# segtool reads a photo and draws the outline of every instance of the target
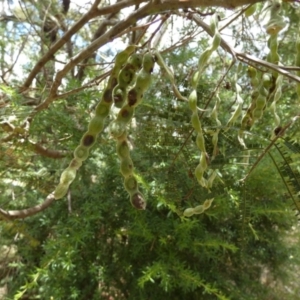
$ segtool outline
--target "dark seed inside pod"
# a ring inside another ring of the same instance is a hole
[[[274,130],[274,133],[276,136],[280,134],[282,130],[282,128],[280,125],[278,128],[277,126]]]
[[[142,195],[139,193],[134,193],[136,194],[132,195],[131,200],[132,205],[137,209],[141,210],[145,210],[146,206],[146,204],[145,200],[144,200]]]
[[[135,89],[131,89],[128,93],[128,105],[131,106],[135,105],[137,101],[137,93]]]
[[[104,101],[108,103],[112,102],[112,90],[110,89],[106,89],[103,96]]]
[[[88,134],[84,136],[83,141],[83,145],[86,146],[87,146],[87,147],[92,145],[95,139],[94,136]]]
[[[120,112],[122,117],[125,118],[127,118],[130,114],[130,112],[125,108],[123,108]]]

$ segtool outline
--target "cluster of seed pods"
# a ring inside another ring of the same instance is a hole
[[[201,214],[210,207],[214,199],[213,197],[212,199],[208,199],[201,205],[199,205],[193,208],[188,208],[184,210],[183,215],[183,216],[188,217],[189,217],[195,214]]]
[[[207,187],[207,181],[204,177],[204,173],[207,168],[207,155],[205,145],[205,141],[202,128],[201,122],[199,118],[197,104],[197,87],[200,77],[204,70],[209,59],[211,55],[219,46],[221,41],[221,37],[219,33],[217,28],[218,24],[218,16],[215,14],[211,20],[211,29],[214,34],[212,39],[211,44],[201,55],[199,59],[198,65],[198,69],[192,78],[191,87],[192,85],[192,91],[189,96],[188,100],[189,104],[189,108],[192,110],[191,122],[194,129],[197,134],[196,139],[196,143],[201,153],[200,157],[200,161],[195,170],[195,175],[199,184],[204,187]]]
[[[139,190],[138,183],[135,175],[134,174],[134,169],[133,162],[130,155],[130,148],[127,133],[127,126],[133,117],[135,109],[141,102],[143,98],[143,95],[151,83],[151,75],[155,62],[154,56],[150,52],[143,55],[142,64],[136,63],[136,70],[142,66],[142,68],[135,77],[133,73],[129,78],[136,78],[134,85],[130,87],[131,80],[125,81],[120,83],[121,76],[119,76],[119,84],[117,85],[126,91],[122,94],[123,104],[117,115],[116,119],[111,122],[109,126],[110,135],[116,140],[116,148],[120,161],[120,171],[124,178],[124,186],[130,197],[131,204],[138,209],[146,209],[146,202],[143,195]],[[132,57],[130,57],[127,63],[120,73],[120,75],[126,66],[134,61],[138,62],[138,60]],[[129,69],[133,71],[133,68]]]
[[[118,75],[122,67],[126,62],[135,49],[135,46],[128,46],[125,50],[117,54],[115,60],[115,64],[113,68],[109,79],[106,87],[103,93],[100,101],[95,110],[95,116],[91,120],[88,126],[88,130],[83,136],[78,147],[74,150],[74,157],[67,168],[62,172],[59,183],[56,188],[54,193],[55,199],[59,199],[65,196],[68,190],[71,183],[72,183],[76,176],[77,171],[82,164],[82,162],[88,158],[90,148],[95,144],[98,134],[102,131],[104,127],[104,123],[105,119],[108,115],[113,102],[113,88],[117,85],[118,79]]]
[[[300,35],[299,33],[298,38],[296,44],[296,50],[295,65],[298,67],[300,67]],[[297,83],[296,89],[298,97],[299,102],[300,100],[300,83]],[[296,73],[300,78],[300,71],[297,71]]]
[[[208,163],[208,156],[206,151],[205,142],[204,136],[200,119],[198,114],[197,99],[197,87],[201,76],[207,64],[209,59],[214,51],[219,47],[221,41],[221,37],[218,28],[218,16],[214,15],[211,20],[210,27],[214,35],[213,36],[209,47],[201,54],[198,62],[198,66],[197,70],[192,77],[191,84],[192,90],[188,98],[189,107],[192,112],[191,121],[193,127],[197,135],[196,138],[196,144],[200,152],[200,160],[195,170],[195,175],[199,184],[206,188],[210,188],[217,174],[216,171],[212,172],[208,180],[204,178],[204,174],[207,170]],[[194,208],[187,208],[183,213],[184,216],[189,217],[195,214],[200,214],[210,207],[212,200],[206,200],[204,204],[197,206]],[[212,111],[211,117],[217,120],[217,113],[218,103],[213,112]],[[215,144],[217,143],[217,137],[218,139],[217,133],[213,137]]]
[[[280,64],[280,58],[278,52],[278,33],[287,25],[283,17],[279,15],[281,8],[281,3],[278,1],[274,1],[270,9],[270,19],[266,26],[266,31],[270,36],[268,40],[269,54],[268,52],[267,60],[272,63],[276,64]],[[270,109],[274,116],[275,126],[278,127],[280,126],[280,118],[276,111],[276,105],[277,101],[281,98],[282,92],[283,76],[274,71],[273,70],[272,75],[275,80],[274,94],[274,98],[272,104],[270,105]]]

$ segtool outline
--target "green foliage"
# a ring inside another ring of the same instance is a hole
[[[260,4],[249,8],[243,13],[232,17],[224,10],[217,7],[210,26],[203,25],[212,14],[211,8],[189,8],[174,14],[175,8],[165,14],[165,9],[155,16],[156,8],[164,3],[158,1],[152,11],[145,11],[152,2],[142,6],[124,21],[117,11],[112,13],[99,25],[94,16],[99,15],[110,1],[102,2],[95,12],[84,14],[84,3],[63,16],[59,11],[59,0],[46,8],[43,3],[24,2],[23,6],[33,15],[25,17],[30,25],[15,26],[16,34],[0,28],[4,42],[0,42],[2,75],[0,106],[1,111],[0,182],[0,217],[5,217],[5,210],[16,210],[42,204],[45,198],[54,191],[55,201],[45,210],[28,218],[8,218],[0,224],[0,285],[7,285],[6,299],[227,299],[235,300],[270,299],[298,299],[299,288],[295,284],[299,269],[299,233],[293,208],[300,212],[299,135],[299,84],[293,75],[299,72],[299,32],[299,19],[294,6],[274,1],[264,7]],[[18,79],[6,60],[11,50],[11,61],[18,56],[16,44],[25,28],[35,36],[25,33],[29,40],[22,39],[28,62],[17,65],[24,71]],[[51,44],[50,33],[67,34],[69,27],[76,31],[63,47],[51,54],[58,44]],[[221,39],[229,32],[241,50],[231,49],[240,63],[236,65],[229,55],[227,42]],[[264,18],[266,31],[251,36],[250,23],[262,24]],[[34,82],[24,87],[24,83],[36,66],[41,66]],[[172,44],[167,41],[158,44],[162,33],[171,36]],[[256,56],[257,60],[241,55],[244,50]],[[45,53],[50,57],[45,65],[39,60]],[[126,1],[115,4],[114,9],[126,5]],[[183,20],[183,26],[176,30],[178,20]],[[227,31],[222,28],[228,17]],[[288,19],[288,31],[282,32]],[[52,22],[52,31],[44,30]],[[180,42],[173,42],[179,33]],[[114,48],[107,43],[114,39]],[[140,20],[141,14],[150,18]],[[157,30],[151,30],[160,21]],[[106,45],[98,44],[105,39]]]

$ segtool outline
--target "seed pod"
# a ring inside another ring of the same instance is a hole
[[[188,101],[189,99],[189,108],[194,112],[198,111],[197,110],[197,92],[194,88],[189,96]],[[193,114],[192,116],[192,125],[193,123]],[[194,125],[193,126],[195,129]],[[198,118],[198,115],[197,116]]]
[[[128,122],[132,119],[134,112],[134,107],[130,107],[130,106],[126,104],[119,112],[116,121],[125,124],[130,123]]]
[[[144,196],[138,191],[139,192],[132,193],[130,197],[131,204],[137,209],[140,210],[145,210],[146,208],[146,201],[144,200]]]
[[[202,129],[200,121],[198,115],[197,111],[196,111],[194,112],[193,113],[191,119],[191,121],[192,125],[197,132],[202,132]]]
[[[263,110],[256,108],[258,109],[254,109],[253,114],[253,118],[257,120],[258,119],[260,119],[263,115]]]
[[[82,161],[75,158],[73,159],[72,160],[69,165],[69,168],[71,168],[75,170],[77,170],[81,167],[82,163]]]
[[[133,67],[135,71],[139,70],[142,66],[142,64],[143,58],[141,54],[134,53],[129,57],[128,62]]]
[[[256,6],[257,8],[256,4],[251,5],[245,12],[245,15],[247,18],[254,14],[256,10]]]
[[[199,149],[203,152],[205,152],[206,151],[205,146],[205,142],[204,137],[202,133],[198,133],[196,139],[196,143]]]
[[[84,145],[80,145],[75,149],[74,153],[74,157],[79,160],[83,161],[87,159],[89,154],[89,149],[83,146]]]
[[[263,96],[261,95],[260,94],[256,100],[255,105],[256,103],[256,108],[260,110],[264,110],[262,109],[265,107],[266,103],[266,98]]]
[[[143,68],[138,74],[136,81],[135,88],[138,94],[142,94],[145,90],[147,90],[149,86],[151,83],[151,73],[145,72],[145,71]]]
[[[183,215],[183,216],[188,217],[192,216],[194,213],[194,208],[188,208],[184,210]]]
[[[155,60],[152,54],[148,53],[146,53],[143,58],[142,67],[143,65],[143,70],[148,73],[152,73],[154,67],[155,61]]]
[[[124,182],[124,186],[128,193],[134,193],[138,191],[138,183],[136,179],[133,175],[129,175],[128,177],[125,177]]]
[[[126,90],[124,87],[122,90],[118,84],[114,89],[113,92],[114,105],[118,108],[121,108],[125,102],[126,98]]]
[[[88,132],[91,134],[96,136],[98,134],[103,130],[104,126],[104,118],[101,116],[97,116],[97,115],[93,118],[92,118],[88,126]]]
[[[109,105],[103,101],[100,101],[96,108],[95,115],[103,118],[103,122],[104,122],[104,118],[106,118],[108,116],[110,108],[110,105]]]
[[[141,101],[142,100],[142,96],[141,93],[138,93],[136,87],[135,87],[130,90],[129,91],[127,97],[128,105],[132,107],[136,107]]]
[[[214,36],[213,38],[211,50],[214,51],[218,48],[221,42],[221,35],[217,32]]]
[[[126,49],[118,53],[115,58],[115,65],[120,67],[124,64],[125,64],[131,54],[133,53],[136,48],[136,46],[134,45],[129,45]]]
[[[201,181],[203,177],[204,171],[205,171],[203,167],[202,168],[201,164],[198,164],[195,170],[195,175],[198,181]]]
[[[54,192],[54,196],[56,200],[60,199],[66,195],[68,191],[69,187],[68,183],[67,185],[59,183],[56,188]]]
[[[196,206],[194,209],[194,214],[202,214],[205,210],[203,205],[198,205],[200,206]]]
[[[126,124],[117,120],[115,120],[111,122],[109,126],[109,131],[111,136],[116,139],[123,135],[126,129]]]
[[[82,145],[89,148],[96,142],[96,138],[95,135],[94,135],[89,132],[88,132],[86,133],[85,133],[81,140],[81,145]]]
[[[203,206],[204,210],[208,210],[206,209],[210,208],[211,205],[214,199],[213,197],[212,199],[208,199],[204,202]]]
[[[118,86],[121,88],[126,88],[132,81],[135,75],[136,70],[135,69],[132,65],[127,63],[122,69],[119,74],[118,79]]]
[[[133,175],[133,163],[130,157],[126,157],[122,159],[121,158],[121,162],[120,171],[124,177],[126,177],[132,175]]]
[[[69,186],[71,182],[75,179],[76,175],[76,170],[72,168],[69,167],[65,169],[62,173],[60,177],[60,184],[64,185],[68,185]]]
[[[118,156],[122,159],[123,158],[131,157],[130,156],[130,150],[127,140],[121,140],[123,141],[118,141],[117,144],[116,148]]]

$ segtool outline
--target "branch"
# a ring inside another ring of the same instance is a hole
[[[300,77],[293,74],[285,70],[290,68],[284,66],[280,66],[260,59],[236,50],[229,45],[222,37],[221,40],[221,47],[226,51],[230,53],[233,57],[238,59],[243,62],[251,65],[255,67],[258,65],[265,67],[265,68],[273,70],[299,83],[300,83]],[[195,21],[195,23],[202,27],[210,36],[214,36],[209,26],[204,22],[203,22],[199,16],[192,14],[188,14],[188,16],[187,17]]]
[[[28,76],[26,80],[23,85],[23,86],[20,87],[19,92],[21,93],[28,89],[31,84],[33,80],[47,62],[53,58],[54,53],[55,53],[65,44],[69,41],[74,34],[78,31],[90,20],[97,16],[97,7],[100,2],[100,0],[96,0],[89,11],[77,22],[62,36],[62,38],[57,41],[49,50],[37,63]]]
[[[0,218],[1,218],[8,221],[16,219],[21,219],[37,214],[37,213],[42,211],[49,207],[55,199],[54,194],[55,193],[52,193],[48,195],[43,203],[30,208],[25,209],[21,210],[4,210],[0,208]]]

